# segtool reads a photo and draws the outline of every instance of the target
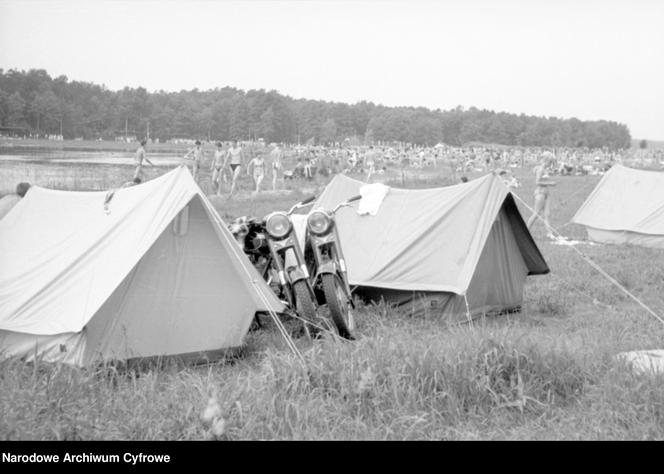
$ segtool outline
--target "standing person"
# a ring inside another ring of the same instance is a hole
[[[534,193],[535,200],[534,207],[534,213],[529,219],[527,223],[529,230],[539,215],[543,218],[547,232],[547,237],[554,238],[554,235],[551,233],[549,220],[550,210],[550,195],[549,188],[557,184],[549,179],[548,169],[552,164],[554,160],[553,154],[546,152],[542,156],[539,165],[535,167],[536,179],[536,187]]]
[[[425,155],[424,150],[421,150],[418,154],[418,167],[421,168],[424,166],[424,161]]]
[[[225,168],[226,163],[230,160],[230,164],[232,179],[231,188],[229,196],[232,196],[235,190],[237,185],[237,181],[239,177],[244,156],[243,150],[239,145],[237,140],[234,140],[232,146],[228,149],[223,167]]]
[[[302,178],[305,176],[304,173],[304,168],[303,159],[300,157],[298,157],[297,162],[293,171],[293,176],[296,178]]]
[[[224,166],[224,154],[221,142],[217,142],[217,149],[214,154],[214,158],[211,164],[212,178],[213,187],[217,186],[216,187],[216,195],[221,196],[222,181],[225,181]]]
[[[146,140],[142,140],[135,154],[135,159],[136,169],[134,174],[133,179],[137,179],[143,180],[143,162],[145,161],[154,167],[154,164],[146,157]]]
[[[312,168],[311,158],[307,157],[305,160],[304,171],[304,177],[309,180],[313,179]]]
[[[371,175],[375,173],[375,154],[373,146],[370,146],[369,149],[365,155],[364,160],[364,168],[367,173],[366,181],[369,182],[371,177]]]
[[[348,158],[347,162],[350,169],[350,171],[354,171],[358,161],[357,154],[356,150],[353,150]]]
[[[255,184],[255,192],[257,195],[260,191],[260,187],[264,178],[265,174],[265,161],[263,156],[259,154],[250,161],[247,168],[247,175],[252,176],[251,172],[253,167],[253,177]]]
[[[272,183],[273,191],[276,191],[276,186],[278,175],[281,171],[283,167],[282,158],[283,160],[283,152],[277,144],[270,154],[272,163],[271,165],[272,171]]]
[[[201,162],[203,157],[202,145],[200,141],[196,139],[195,147],[190,150],[185,154],[184,159],[192,159],[192,175],[194,180],[197,181],[199,171]]]

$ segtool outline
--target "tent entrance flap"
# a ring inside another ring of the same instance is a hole
[[[164,231],[123,282],[113,293],[86,327],[88,341],[86,354],[91,358],[94,352],[101,354],[104,359],[142,357],[204,351],[240,345],[256,310],[248,288],[241,279],[234,276],[231,258],[216,235],[199,198],[194,198],[188,205],[188,231],[183,234]]]

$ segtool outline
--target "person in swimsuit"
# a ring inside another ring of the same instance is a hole
[[[235,190],[237,185],[237,181],[240,175],[241,171],[241,167],[244,156],[242,148],[238,144],[237,140],[234,140],[232,146],[228,149],[223,167],[225,168],[226,163],[230,160],[230,164],[232,179],[231,188],[229,196],[232,196]]]
[[[369,149],[365,155],[364,160],[364,169],[366,170],[367,174],[366,182],[370,182],[371,175],[375,173],[375,153],[372,145]]]
[[[192,175],[195,181],[197,181],[198,174],[203,156],[201,142],[197,140],[195,143],[195,147],[187,152],[184,157],[184,159],[192,159]]]
[[[265,161],[262,155],[258,155],[251,160],[248,165],[247,170],[247,174],[250,175],[253,167],[253,178],[256,186],[255,191],[257,195],[260,191],[260,187],[265,175]]]
[[[217,142],[217,149],[214,154],[214,158],[211,165],[212,177],[212,183],[214,188],[216,186],[217,191],[216,192],[218,196],[221,196],[222,182],[226,181],[226,176],[223,171],[224,163],[224,154],[221,142]]]
[[[273,191],[276,191],[276,186],[278,175],[281,171],[283,166],[282,162],[283,154],[281,150],[277,144],[270,154],[272,159],[272,179]]]
[[[312,164],[311,159],[312,158],[309,157],[305,158],[305,163],[303,171],[304,173],[304,177],[309,180],[313,179]]]
[[[142,140],[135,154],[135,159],[136,169],[134,174],[133,179],[138,179],[142,181],[144,177],[143,170],[143,163],[144,161],[148,163],[152,166],[155,165],[147,158],[145,149],[147,141],[146,140]]]
[[[553,164],[554,158],[552,152],[545,152],[542,157],[539,165],[535,167],[536,179],[536,187],[534,193],[535,202],[534,205],[534,213],[529,219],[527,223],[529,230],[536,220],[538,216],[543,218],[547,232],[547,237],[554,238],[551,229],[549,221],[550,209],[550,195],[549,188],[555,185],[555,182],[551,181],[548,172],[548,168]]]

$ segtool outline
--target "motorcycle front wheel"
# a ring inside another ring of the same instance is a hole
[[[293,290],[295,301],[296,311],[300,317],[313,324],[304,323],[305,331],[313,338],[317,336],[319,332],[318,328],[312,325],[316,323],[316,310],[309,291],[307,284],[303,279],[293,284]]]
[[[326,302],[328,306],[330,314],[340,336],[351,341],[355,339],[351,334],[350,328],[351,324],[350,304],[344,288],[343,284],[337,275],[329,274],[324,274],[322,277],[322,284],[325,296]]]

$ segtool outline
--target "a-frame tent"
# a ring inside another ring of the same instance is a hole
[[[572,219],[572,222],[585,226],[590,240],[603,243],[618,244],[629,244],[654,248],[664,249],[664,172],[640,170],[615,164],[603,177]]]
[[[349,279],[357,294],[374,301],[384,300],[398,304],[410,303],[416,312],[425,311],[455,318],[519,309],[523,300],[523,288],[527,276],[548,273],[549,269],[526,226],[509,191],[498,177],[491,174],[470,182],[441,188],[413,190],[390,188],[376,215],[358,215],[356,208],[342,208],[337,213],[337,223],[347,263]],[[339,203],[359,193],[365,183],[337,174],[318,199],[315,207],[331,209]]]
[[[218,214],[192,178],[186,167],[180,167],[148,183],[117,190],[105,207],[107,193],[61,191],[32,187],[23,199],[0,222],[0,352],[5,356],[67,363],[82,366],[104,361],[175,355],[199,356],[241,345],[256,311],[283,311],[282,305],[244,255]]]

